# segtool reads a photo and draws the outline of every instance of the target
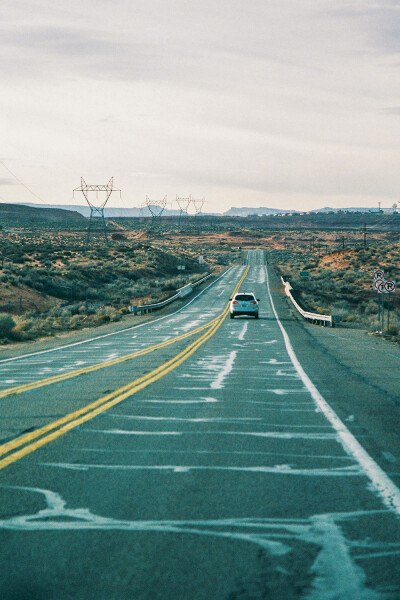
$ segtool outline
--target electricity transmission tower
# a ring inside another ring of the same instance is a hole
[[[176,196],[176,202],[178,205],[180,213],[179,212],[178,227],[180,228],[182,223],[182,219],[188,217],[188,210],[192,202],[192,198],[191,196],[187,197],[180,197]]]
[[[148,196],[146,196],[146,205],[150,214],[152,218],[151,225],[151,230],[154,234],[158,234],[163,238],[163,230],[162,215],[164,211],[167,204],[167,196],[164,196],[164,198],[156,203],[152,202]]]
[[[194,220],[195,226],[200,227],[200,226],[203,221],[203,208],[206,202],[205,197],[202,197],[204,198],[198,199],[192,198],[192,203],[194,207]]]
[[[106,185],[88,185],[81,176],[81,186],[74,189],[73,193],[81,191],[90,209],[90,216],[85,245],[85,250],[88,247],[95,218],[100,218],[100,221],[106,244],[108,245],[108,241],[106,224],[104,216],[104,209],[113,191],[118,191],[121,198],[121,190],[113,187],[113,178],[112,176]],[[95,200],[94,197],[93,192],[95,192]]]

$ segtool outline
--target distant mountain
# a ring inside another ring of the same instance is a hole
[[[347,207],[339,208],[323,207],[325,208],[316,209],[308,212],[315,213],[324,213],[335,212],[333,213],[342,212],[358,212],[363,213],[374,212],[378,213],[378,209],[377,208],[355,207]]]
[[[60,207],[50,207],[38,205],[38,208],[31,206],[20,204],[0,203],[0,224],[8,223],[7,225],[15,224],[14,225],[31,223],[48,222],[62,222],[69,221],[80,222],[84,220],[82,215],[78,211],[60,209]]]
[[[151,214],[147,207],[143,208],[139,208],[135,207],[129,208],[106,206],[104,209],[104,216],[107,218],[115,218],[119,217],[124,218],[146,216],[151,216]],[[50,208],[75,211],[86,217],[90,217],[90,209],[88,205],[46,205],[30,203],[25,205],[28,206],[42,209],[45,208]],[[169,216],[179,215],[179,210],[175,210],[165,209],[162,215]]]
[[[232,207],[222,215],[224,216],[241,216],[256,215],[260,216],[265,215],[271,215],[292,213],[293,212],[298,212],[296,211],[279,209],[263,207],[253,208],[255,207]]]
[[[59,211],[52,214],[55,220],[58,213],[58,219],[67,218],[90,217],[90,209],[88,205],[48,205],[35,203],[19,204],[4,204],[0,203],[0,215],[4,212],[6,206],[19,207],[31,208],[42,211]],[[244,217],[257,215],[261,216],[276,215],[297,214],[303,211],[262,207],[232,207],[224,213],[203,213],[211,215],[230,217]],[[151,213],[147,206],[143,208],[134,207],[129,208],[106,206],[104,210],[104,214],[106,218],[115,218],[150,217]],[[349,207],[337,208],[325,207],[306,212],[314,213],[345,212],[358,212],[362,213],[373,212],[378,212],[378,210],[364,207]],[[175,209],[164,209],[163,216],[178,216],[180,211]],[[41,217],[46,218],[46,212],[41,212]],[[64,212],[69,212],[67,217]],[[48,217],[52,213],[47,213]],[[71,217],[72,213],[76,217]]]

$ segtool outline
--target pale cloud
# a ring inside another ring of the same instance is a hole
[[[41,1],[36,2],[3,0],[0,6],[0,118],[3,152],[15,158],[9,165],[25,183],[49,202],[68,203],[81,175],[95,183],[106,182],[112,174],[123,195],[119,205],[141,204],[147,194],[157,197],[193,194],[208,199],[208,210],[226,210],[233,202],[256,206],[280,203],[281,208],[306,208],[347,203],[369,206],[396,201],[400,182],[398,168],[399,110],[400,11],[396,1],[342,0],[228,0],[123,0]],[[3,183],[2,194],[9,201],[32,201],[26,190]]]

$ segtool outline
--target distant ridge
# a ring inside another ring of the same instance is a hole
[[[305,212],[315,214],[315,213],[346,212],[371,213],[378,213],[378,208],[354,207],[343,207],[339,208],[325,207],[308,211],[303,211],[262,207],[232,207],[224,213],[209,212],[205,211],[204,214],[219,216],[236,217],[282,215],[303,213]],[[30,208],[45,211],[53,210],[59,212],[59,218],[77,218],[75,217],[67,216],[59,211],[78,214],[84,217],[90,217],[90,208],[86,205],[53,204],[51,205],[35,203],[17,204],[12,204],[0,203],[0,214],[4,212],[6,206],[20,207]],[[149,217],[152,215],[146,206],[141,209],[137,207],[128,208],[120,207],[106,206],[104,210],[104,214],[106,218],[116,218]],[[164,209],[163,216],[175,216],[179,215],[179,210]],[[390,209],[383,209],[386,212]],[[44,212],[41,217],[45,217]]]
[[[146,216],[151,216],[151,214],[147,207],[142,209],[135,207],[129,208],[106,206],[104,210],[104,214],[106,218],[117,218],[119,217],[124,218]],[[81,205],[45,205],[31,203],[24,205],[40,209],[47,208],[58,209],[78,212],[85,217],[90,217],[90,210],[89,206]],[[179,210],[164,209],[163,215],[169,216],[179,215]]]
[[[264,207],[253,208],[255,207],[232,207],[222,215],[224,216],[240,216],[257,215],[261,216],[265,215],[284,214],[295,212],[299,211],[286,210]]]
[[[83,221],[83,216],[77,211],[69,210],[65,210],[59,207],[50,207],[42,205],[35,207],[22,204],[0,203],[0,224],[8,223],[7,225],[13,224],[17,225],[23,223],[53,222],[78,221]]]

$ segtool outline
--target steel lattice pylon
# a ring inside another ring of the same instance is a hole
[[[195,222],[198,227],[203,220],[202,218],[203,216],[203,209],[206,203],[205,197],[198,199],[192,198],[192,202],[194,207],[195,213],[194,212]]]
[[[180,228],[182,223],[182,218],[188,216],[188,212],[190,205],[192,202],[192,198],[191,196],[185,197],[180,197],[176,196],[176,202],[179,208],[180,213],[179,211],[178,227]]]
[[[113,178],[112,176],[106,185],[97,185],[90,184],[89,186],[81,176],[81,186],[74,189],[73,191],[73,195],[79,191],[83,194],[90,209],[90,216],[85,247],[87,248],[89,243],[93,222],[94,224],[94,219],[100,217],[105,240],[108,246],[108,241],[106,224],[104,216],[104,209],[113,191],[118,191],[121,198],[121,190],[113,187]],[[96,203],[93,199],[93,192],[96,192]],[[99,191],[101,194],[101,201],[99,204]]]
[[[160,201],[154,202],[146,195],[146,205],[149,212],[152,218],[151,227],[152,232],[159,233],[163,238],[163,230],[162,215],[166,207],[167,203],[167,195]]]

